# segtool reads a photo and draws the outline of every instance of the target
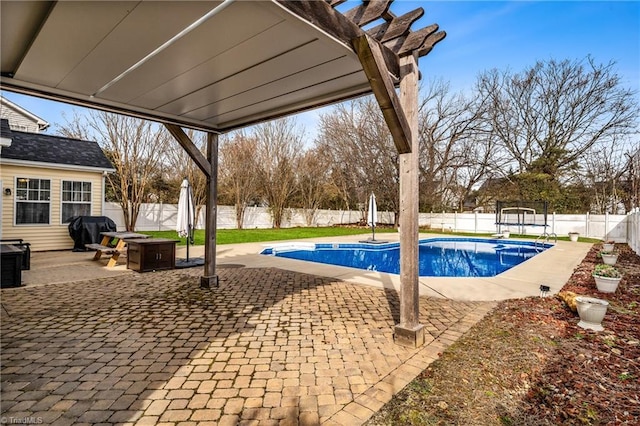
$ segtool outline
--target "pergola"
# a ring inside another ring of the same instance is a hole
[[[343,1],[274,1],[9,1],[0,2],[1,32],[1,88],[8,90],[160,122],[169,130],[207,177],[205,265],[201,286],[216,285],[217,144],[218,134],[374,92],[400,155],[400,186],[401,318],[395,330],[396,342],[416,346],[425,342],[418,316],[418,150],[417,139],[418,58],[429,53],[435,44],[445,37],[435,24],[413,31],[410,26],[425,13],[421,7],[398,17],[389,9],[393,0],[365,1],[343,14],[334,8]],[[184,126],[208,133],[207,156],[203,155],[183,131]]]

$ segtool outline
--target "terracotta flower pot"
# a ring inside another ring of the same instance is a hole
[[[582,296],[579,296],[575,298],[577,310],[580,318],[580,322],[576,324],[582,328],[589,329],[596,331],[600,331],[605,330],[601,324],[610,302],[600,299]]]

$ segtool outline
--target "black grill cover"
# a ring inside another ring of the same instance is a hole
[[[117,230],[115,222],[106,216],[74,216],[71,220],[68,226],[70,236],[74,241],[73,251],[86,251],[85,244],[100,243],[102,239],[100,232],[114,232]]]

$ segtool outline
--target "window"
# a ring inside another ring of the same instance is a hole
[[[50,197],[51,189],[50,180],[44,179],[35,179],[18,177],[16,180],[16,224],[50,224]]]
[[[91,214],[91,182],[71,181],[62,181],[62,214],[61,212],[62,223],[66,223],[70,222],[71,218],[75,216],[87,216]]]

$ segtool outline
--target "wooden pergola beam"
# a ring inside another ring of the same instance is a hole
[[[287,0],[277,0],[279,4],[293,13],[313,24],[320,28],[347,45],[351,44],[353,40],[366,34],[361,28],[342,14],[334,9],[330,4],[324,1],[310,0],[289,1]],[[399,79],[400,73],[398,55],[388,48],[380,45],[383,59],[389,72],[397,79]]]
[[[387,68],[383,59],[379,44],[373,40],[370,40],[370,36],[366,34],[354,39],[352,43],[370,83],[372,90],[381,109],[385,120],[392,135],[398,153],[402,154],[411,152],[411,129],[408,123]]]
[[[417,31],[411,32],[404,40],[401,47],[397,50],[396,50],[399,56],[403,56],[411,54],[423,44],[427,37],[435,33],[439,28],[438,24],[433,24],[428,26]]]
[[[393,0],[380,0],[376,1],[364,2],[360,5],[353,8],[343,14],[347,18],[360,27],[372,22],[380,18],[388,13],[390,5]]]
[[[443,30],[434,34],[429,35],[425,40],[418,50],[417,50],[419,55],[425,55],[429,53],[438,42],[442,41],[446,36],[446,34]]]
[[[382,43],[384,43],[407,34],[410,30],[411,25],[418,19],[423,16],[424,12],[423,8],[418,8],[399,17],[397,17],[390,13],[392,20],[370,29],[366,32]]]
[[[169,131],[187,153],[192,158],[196,164],[207,177],[211,177],[212,169],[210,162],[207,159],[200,151],[180,126],[169,123],[164,123],[165,128]]]

